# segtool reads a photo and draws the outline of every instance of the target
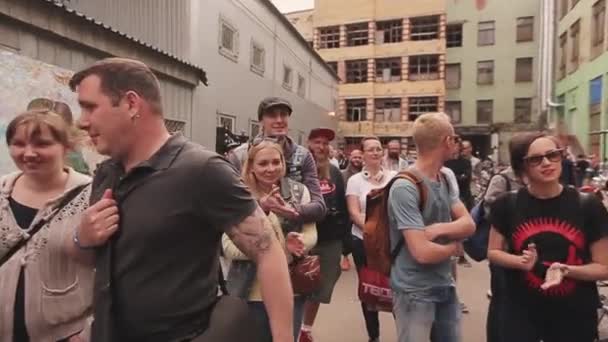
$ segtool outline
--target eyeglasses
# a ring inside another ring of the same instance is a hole
[[[368,152],[370,153],[377,152],[381,152],[384,150],[380,147],[376,147],[372,148],[364,149],[364,152]]]
[[[524,160],[528,165],[533,166],[537,166],[541,164],[545,158],[551,162],[558,162],[562,160],[563,156],[563,149],[559,149],[555,150],[552,150],[542,155],[536,155],[524,157]]]

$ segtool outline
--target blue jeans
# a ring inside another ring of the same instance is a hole
[[[249,302],[249,306],[255,314],[255,318],[262,329],[264,329],[264,338],[258,341],[261,342],[272,342],[272,335],[268,316],[263,302],[259,302]],[[294,337],[294,342],[297,342],[300,331],[303,318],[304,309],[304,305],[306,301],[306,297],[302,296],[295,296],[294,299],[293,321]]]
[[[397,291],[393,291],[393,309],[396,321],[398,338],[398,342],[422,342],[426,341],[439,342],[461,342],[461,329],[460,325],[461,315],[461,310],[455,287],[438,287],[432,289],[408,293]]]

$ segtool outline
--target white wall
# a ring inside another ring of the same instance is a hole
[[[306,135],[311,128],[322,126],[336,128],[337,122],[335,118],[329,116],[327,112],[335,112],[335,99],[337,95],[337,82],[333,77],[293,35],[275,15],[259,0],[214,0],[205,2],[192,1],[192,24],[191,60],[205,69],[209,82],[207,87],[202,86],[197,89],[197,98],[195,112],[192,122],[193,126],[192,139],[210,148],[215,148],[215,130],[218,113],[236,116],[236,133],[243,131],[249,134],[249,120],[257,120],[257,107],[262,98],[269,96],[278,96],[286,98],[292,103],[294,110],[290,124],[293,136],[297,140],[299,132]],[[237,63],[218,53],[219,43],[220,15],[226,18],[237,28],[239,35],[239,54]],[[265,72],[262,77],[250,70],[251,48],[252,38],[264,46],[266,53]],[[293,68],[293,87],[291,91],[285,89],[282,85],[284,63]],[[297,93],[298,73],[306,78],[306,97],[300,97]]]

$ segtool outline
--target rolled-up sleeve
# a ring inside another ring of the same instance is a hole
[[[315,162],[310,152],[307,152],[306,156],[303,161],[302,170],[303,183],[307,188],[309,190],[311,199],[310,203],[300,206],[299,211],[299,222],[305,223],[321,221],[325,216],[326,206],[321,191]]]

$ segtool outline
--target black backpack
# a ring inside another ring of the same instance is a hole
[[[472,208],[470,213],[476,225],[475,233],[463,242],[463,247],[466,253],[475,261],[479,262],[487,258],[487,253],[490,229],[490,223],[488,222],[485,210],[483,197],[485,197],[485,193],[487,192],[487,187],[481,200],[477,205]],[[511,182],[507,176],[503,174],[496,174],[495,176],[503,177],[506,182],[506,192],[511,191]]]

